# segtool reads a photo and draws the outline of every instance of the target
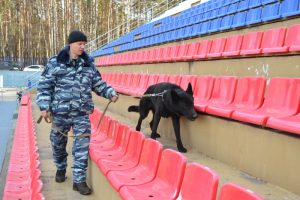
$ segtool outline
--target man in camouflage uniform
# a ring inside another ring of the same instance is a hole
[[[73,189],[84,195],[88,195],[92,192],[86,183],[86,173],[88,161],[88,153],[90,137],[79,137],[83,134],[89,136],[91,129],[89,114],[93,112],[94,106],[92,100],[92,96],[91,92],[94,91],[97,95],[102,96],[114,102],[118,100],[118,96],[114,89],[106,84],[102,79],[100,74],[94,64],[93,59],[86,54],[84,50],[88,38],[81,31],[74,31],[69,34],[68,41],[69,45],[64,48],[55,56],[50,58],[44,71],[41,76],[38,86],[37,100],[36,101],[41,111],[42,116],[46,117],[48,112],[52,112],[53,122],[50,137],[52,147],[54,162],[57,168],[55,182],[64,182],[67,164],[67,159],[68,153],[66,152],[67,138],[61,133],[67,133],[72,127],[75,138],[73,144],[72,153],[74,162],[73,167]]]

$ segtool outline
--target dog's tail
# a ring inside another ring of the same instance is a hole
[[[128,112],[139,112],[139,106],[131,105],[133,106],[129,106],[128,108]]]

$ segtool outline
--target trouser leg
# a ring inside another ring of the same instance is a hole
[[[81,138],[75,137],[73,144],[72,152],[73,158],[73,182],[76,183],[86,182],[86,172],[88,164],[88,154],[90,139],[90,137],[85,137]],[[75,136],[79,136],[82,134],[90,134],[91,130],[90,120],[89,119],[88,115],[83,115],[85,116],[81,116],[73,118],[73,131]]]
[[[53,116],[53,123],[55,124],[54,128],[51,129],[50,138],[54,162],[58,170],[63,170],[67,168],[67,158],[68,154],[66,150],[66,147],[68,138],[63,136],[62,134],[57,131],[58,130],[64,132],[64,133],[69,131],[70,130],[70,126],[68,125],[67,118],[55,116]]]

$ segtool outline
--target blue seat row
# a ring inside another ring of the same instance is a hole
[[[300,14],[300,0],[284,0],[280,2],[276,0],[212,0],[198,5],[182,12],[180,16],[173,17],[171,16],[141,26],[100,49],[96,51],[92,52],[92,56],[100,56],[144,47],[186,38],[209,34],[220,31],[228,30],[245,26],[251,26],[251,25],[268,21]],[[220,3],[223,7],[219,6]]]

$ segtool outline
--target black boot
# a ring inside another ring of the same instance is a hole
[[[79,191],[79,193],[83,195],[87,195],[91,194],[91,190],[86,183],[87,182],[83,182],[79,183],[73,183],[73,190],[78,191]]]
[[[64,182],[66,178],[65,173],[66,175],[66,169],[62,170],[57,170],[56,172],[55,181],[59,183],[60,183]]]

